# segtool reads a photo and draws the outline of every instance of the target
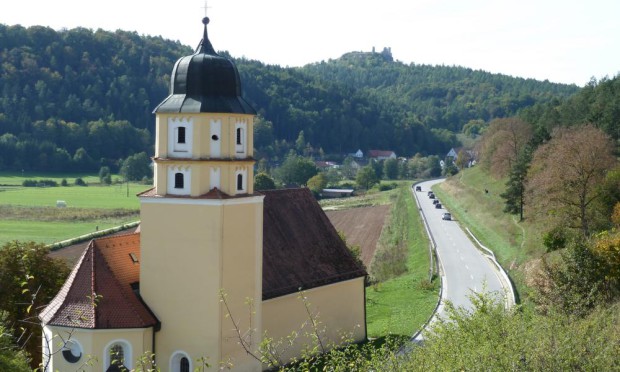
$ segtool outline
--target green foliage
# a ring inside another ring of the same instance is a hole
[[[328,182],[327,178],[324,173],[318,173],[318,174],[310,178],[307,183],[308,188],[316,195],[320,194],[325,187],[326,187]]]
[[[27,187],[57,187],[58,185],[57,181],[51,180],[47,180],[45,179],[41,180],[27,179],[22,182],[22,186]]]
[[[29,372],[33,370],[29,367],[27,355],[23,352],[25,351],[19,349],[14,341],[13,332],[12,330],[6,328],[3,324],[3,319],[0,319],[0,371],[23,372]]]
[[[141,180],[145,177],[152,178],[153,172],[150,166],[151,160],[144,151],[136,154],[128,156],[122,163],[120,170],[121,175],[128,181],[137,181]]]
[[[297,68],[284,68],[242,58],[235,60],[243,82],[245,96],[262,116],[255,126],[255,147],[261,156],[282,158],[291,148],[297,147],[300,154],[313,155],[343,153],[360,148],[389,148],[403,155],[442,153],[457,143],[454,134],[462,131],[464,123],[488,121],[492,118],[512,115],[524,108],[564,98],[577,91],[578,87],[516,78],[458,67],[417,65],[406,65],[378,53],[362,57],[347,55],[341,58]],[[171,69],[178,58],[192,53],[192,48],[160,37],[140,36],[134,32],[75,29],[58,31],[38,26],[29,27],[0,25],[2,70],[0,105],[0,169],[64,171],[68,169],[94,171],[135,153],[152,151],[153,124],[152,109],[168,95]],[[605,125],[613,123],[614,115],[604,115],[600,121]],[[478,131],[478,124],[468,126],[466,132],[472,134]],[[294,142],[302,130],[304,134],[303,146]],[[613,108],[613,100],[596,100]]]
[[[525,186],[527,178],[527,173],[530,165],[531,157],[531,150],[526,146],[525,148],[521,150],[516,162],[515,162],[510,170],[506,184],[506,190],[500,195],[506,202],[504,209],[505,212],[512,214],[519,214],[520,220],[523,220],[523,214],[525,202]]]
[[[268,174],[264,172],[257,173],[254,179],[254,188],[256,191],[267,190],[271,190],[276,188],[275,182],[274,181]]]
[[[291,152],[286,158],[281,167],[277,169],[277,176],[284,185],[293,184],[302,186],[307,184],[308,180],[318,173],[318,169],[312,160],[295,154]]]
[[[104,166],[100,168],[99,173],[99,179],[101,184],[110,185],[111,183],[111,176],[110,169],[108,166]]]
[[[521,370],[536,371],[599,370],[603,371],[617,370],[619,366],[617,356],[620,351],[620,313],[617,306],[608,310],[601,310],[584,319],[578,319],[558,313],[543,316],[524,308],[507,311],[499,298],[483,293],[477,293],[470,296],[475,308],[471,311],[447,305],[447,315],[440,321],[433,324],[431,332],[425,333],[424,347],[413,347],[406,366],[402,371],[424,371],[431,370],[450,371],[483,370],[496,371]]]
[[[392,206],[389,222],[383,229],[379,240],[377,250],[371,262],[370,269],[371,277],[375,280],[381,282],[401,275],[407,271],[407,256],[408,252],[407,241],[407,226],[410,220],[409,211],[406,207],[405,198],[411,198],[408,189],[404,187],[399,189],[392,201]]]
[[[543,234],[542,241],[547,250],[547,252],[551,252],[566,247],[568,240],[567,234],[568,234],[567,230],[561,226],[556,226]]]
[[[358,187],[362,189],[368,190],[374,185],[379,183],[379,178],[376,173],[373,167],[369,164],[358,171],[355,180]]]
[[[398,159],[392,158],[388,159],[386,159],[383,163],[383,176],[386,178],[384,179],[393,180],[398,178],[399,168],[398,169],[399,163]]]
[[[32,242],[11,241],[0,248],[0,312],[5,312],[7,324],[15,325],[14,334],[17,338],[23,332],[26,336],[21,338],[25,344],[20,344],[30,355],[33,359],[33,365],[37,365],[41,360],[40,354],[41,350],[40,330],[36,316],[38,310],[43,308],[57,293],[67,277],[69,270],[63,261],[53,259],[48,256],[49,249],[42,245]]]
[[[75,179],[74,184],[77,186],[87,186],[87,183],[80,177],[79,177]]]

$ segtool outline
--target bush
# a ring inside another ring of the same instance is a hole
[[[78,177],[78,178],[75,179],[75,185],[80,186],[87,186],[87,185],[83,179]]]
[[[27,179],[22,182],[22,186],[27,187],[57,187],[58,185],[56,181],[52,180],[37,180]]]
[[[68,186],[68,183],[66,179],[64,177],[61,182],[61,186],[65,187]]]

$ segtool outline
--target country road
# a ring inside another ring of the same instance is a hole
[[[428,196],[432,186],[444,180],[443,179],[427,181],[419,184],[423,191],[412,191],[417,200],[420,212],[426,220],[429,231],[436,245],[440,274],[442,278],[442,297],[436,315],[442,316],[446,300],[452,302],[455,306],[471,309],[472,305],[469,296],[474,292],[499,292],[500,296],[504,294],[504,283],[500,278],[500,274],[488,258],[483,255],[474,245],[467,234],[455,220],[442,220],[443,213],[450,212],[443,207],[438,210]]]

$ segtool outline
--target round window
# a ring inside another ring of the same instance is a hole
[[[65,360],[70,363],[77,363],[81,358],[82,354],[82,350],[80,345],[74,340],[68,340],[65,344],[62,350],[62,354]]]

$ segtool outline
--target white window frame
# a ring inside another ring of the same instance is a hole
[[[233,138],[235,150],[235,157],[240,158],[245,157],[247,153],[247,124],[242,122],[237,122],[235,125],[234,138]],[[240,143],[236,142],[239,137]],[[240,130],[240,136],[238,134]]]
[[[176,166],[172,166],[167,169],[168,173],[167,182],[167,194],[176,195],[190,195],[191,191],[191,169]],[[177,173],[183,174],[183,188],[175,188],[175,178]]]
[[[193,120],[185,118],[170,118],[168,121],[168,155],[173,158],[179,158],[181,157],[186,158],[191,157],[193,140]],[[179,143],[178,139],[179,127],[185,127],[185,143]]]
[[[235,171],[234,182],[234,186],[235,194],[240,194],[247,193],[248,187],[247,188],[248,178],[248,174],[247,169],[240,169]],[[238,189],[238,178],[241,174],[242,178],[242,189]]]
[[[124,366],[129,370],[133,370],[133,352],[131,343],[124,339],[116,339],[111,341],[104,347],[103,354],[104,361],[103,366],[103,370],[104,372],[110,367],[111,359],[110,355],[111,349],[114,345],[119,344],[123,347]]]
[[[171,355],[170,360],[169,367],[169,371],[174,372],[180,372],[180,362],[183,357],[187,358],[189,362],[189,370],[193,372],[193,362],[189,355],[185,352],[180,350],[177,350]]]

